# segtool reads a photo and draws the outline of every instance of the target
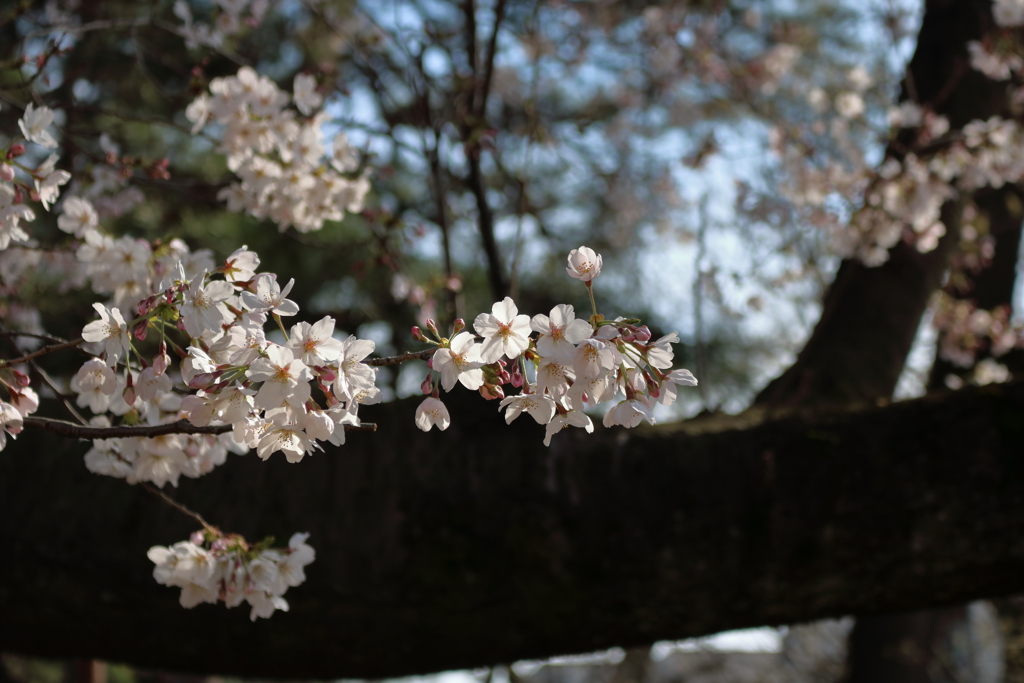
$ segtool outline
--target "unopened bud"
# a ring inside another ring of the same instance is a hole
[[[193,545],[200,546],[203,544],[205,539],[204,532],[200,531],[194,531],[190,536],[190,541]]]
[[[425,395],[429,395],[432,390],[432,384],[429,378],[421,382],[421,392]]]
[[[504,392],[500,386],[489,384],[485,384],[479,388],[480,395],[486,400],[504,399]]]
[[[322,368],[319,372],[319,376],[323,382],[332,382],[336,379],[337,375],[334,368],[329,366]]]
[[[511,374],[507,370],[503,370],[498,376],[499,380],[500,380],[500,384],[510,383],[512,379]]]
[[[627,329],[620,329],[620,338],[625,342],[631,342],[636,340],[636,336],[631,330]]]
[[[189,387],[193,389],[207,389],[215,383],[220,373],[202,373],[195,375],[188,384]]]
[[[148,332],[148,328],[147,321],[143,320],[138,323],[133,329],[132,333],[134,337],[140,341],[145,340]]]
[[[464,330],[466,326],[465,321],[461,318],[457,318],[453,324],[453,336]]]
[[[646,325],[644,325],[637,328],[636,329],[633,335],[636,341],[645,342],[650,340],[652,335],[649,329]]]
[[[510,375],[510,382],[514,387],[519,388],[523,386],[524,382],[524,378],[522,374],[518,365],[516,365]]]
[[[124,389],[122,395],[123,399],[128,406],[134,407],[136,400],[136,395],[133,387],[129,386]]]
[[[15,176],[15,170],[12,166],[5,164],[0,164],[0,180],[9,182],[14,180]]]
[[[25,153],[25,146],[19,143],[11,146],[7,155],[9,159],[11,159],[19,157]]]
[[[165,350],[165,352],[156,356],[153,362],[153,367],[157,375],[161,375],[165,373],[170,364],[170,359]]]
[[[432,319],[427,319],[426,322],[427,329],[436,337],[440,336],[434,320]]]
[[[11,370],[14,376],[17,386],[24,387],[29,386],[30,382],[30,379],[28,375],[17,370]]]
[[[418,326],[413,326],[411,329],[411,333],[414,339],[421,342],[426,342],[427,340]]]

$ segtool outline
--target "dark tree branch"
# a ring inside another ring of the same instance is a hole
[[[171,423],[156,425],[98,427],[79,425],[69,422],[49,418],[28,416],[23,419],[24,426],[55,433],[67,437],[85,439],[98,439],[144,437],[149,438],[175,434],[198,435],[218,435],[232,431],[232,425],[218,425],[196,426],[183,419]],[[346,432],[371,432],[376,431],[377,424],[364,423],[360,425],[344,425]]]
[[[0,581],[0,641],[7,652],[56,657],[88,656],[145,667],[247,676],[301,678],[386,677],[682,638],[742,627],[936,606],[1024,590],[1024,383],[979,388],[858,412],[801,414],[759,424],[753,415],[650,429],[560,433],[549,450],[540,446],[542,428],[523,419],[506,428],[494,405],[462,392],[446,396],[455,420],[446,433],[421,434],[411,423],[414,401],[378,406],[380,431],[366,439],[355,434],[334,457],[312,456],[293,466],[282,459],[237,458],[202,479],[184,481],[175,499],[249,538],[309,531],[318,559],[307,568],[308,582],[287,592],[292,611],[253,626],[244,611],[206,605],[187,611],[178,606],[177,591],[153,583],[146,549],[187,538],[195,523],[138,496],[134,488],[66,463],[73,445],[46,434],[24,434],[0,457],[0,542],[6,557]],[[324,648],[324,633],[345,648]]]
[[[0,359],[0,368],[22,364],[51,353],[76,347],[85,342],[80,336],[78,339],[45,346],[33,352],[18,358],[10,359]]]

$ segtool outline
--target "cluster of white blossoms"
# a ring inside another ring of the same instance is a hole
[[[317,90],[314,76],[300,74],[295,77],[291,97],[271,80],[244,66],[235,76],[215,79],[210,83],[210,92],[202,94],[189,105],[185,116],[194,123],[193,133],[198,132],[212,120],[221,126],[219,151],[227,156],[228,167],[240,178],[218,195],[232,211],[243,211],[259,219],[271,219],[283,230],[293,225],[301,232],[319,230],[325,220],[340,221],[346,212],[360,212],[370,186],[367,172],[359,173],[359,156],[341,132],[334,137],[330,153],[326,150],[321,129],[325,114],[302,118],[286,106],[291,102],[306,117],[319,109],[324,100]]]
[[[1014,323],[1011,319],[1012,312],[1009,306],[1001,306],[991,310],[978,308],[973,302],[955,298],[941,291],[934,297],[932,305],[934,312],[932,326],[942,332],[937,352],[939,357],[961,367],[969,367],[975,364],[979,352],[986,352],[994,357],[1000,357],[1020,344],[1022,328],[1020,322]]]
[[[888,250],[903,239],[923,253],[933,250],[947,230],[940,216],[942,205],[960,191],[972,191],[985,187],[998,187],[1024,177],[1024,133],[1015,121],[994,117],[986,121],[972,121],[958,131],[950,132],[948,119],[908,102],[890,110],[889,120],[893,135],[909,135],[912,141],[907,152],[898,157],[890,155],[878,167],[867,164],[861,153],[851,149],[844,160],[831,159],[817,167],[806,163],[806,144],[777,132],[775,144],[787,176],[781,187],[783,194],[814,223],[830,227],[835,249],[844,257],[854,257],[868,265],[879,265],[888,259]],[[849,142],[847,125],[832,126],[828,129],[838,147]],[[837,209],[836,196],[847,198],[851,203]],[[853,208],[853,216],[847,219],[844,212]],[[858,207],[854,204],[860,197],[863,203]]]
[[[36,411],[39,405],[39,398],[35,391],[29,386],[29,379],[27,375],[10,368],[0,369],[0,383],[6,391],[8,396],[8,401],[0,401],[0,451],[6,446],[8,437],[13,439],[23,430],[23,419]]]
[[[159,425],[186,419],[198,427],[225,425],[225,434],[176,435],[98,440],[85,458],[88,468],[95,472],[136,481],[177,485],[179,476],[198,477],[224,462],[228,451],[243,453],[253,447],[263,460],[279,450],[293,463],[319,448],[318,440],[340,445],[345,442],[345,425],[359,425],[358,406],[380,402],[380,390],[375,386],[376,370],[361,361],[374,350],[374,342],[350,337],[343,341],[334,339],[334,320],[328,316],[312,325],[303,321],[293,325],[283,345],[268,340],[263,328],[271,318],[284,331],[282,318],[298,314],[299,306],[286,298],[294,282],[281,288],[274,274],[256,272],[260,258],[243,246],[214,271],[218,279],[205,269],[189,279],[180,261],[153,294],[138,301],[135,320],[126,321],[119,308],[95,304],[99,319],[83,328],[83,340],[99,345],[102,357],[86,360],[72,382],[78,405],[96,412],[95,426],[111,425],[111,416],[120,417],[120,425]],[[155,332],[163,339],[155,356],[147,363],[133,343]],[[172,373],[168,343],[182,356],[180,373]]]
[[[250,546],[241,536],[222,534],[213,529],[193,533],[191,540],[177,543],[169,547],[155,546],[148,551],[148,557],[156,565],[152,574],[159,584],[181,588],[179,601],[182,607],[191,608],[199,604],[223,602],[229,609],[245,602],[251,606],[250,617],[254,622],[259,617],[268,618],[277,610],[287,611],[289,607],[283,596],[289,587],[299,586],[305,579],[304,567],[315,560],[315,550],[305,542],[309,534],[297,533],[292,536],[286,548],[271,548],[267,542]]]
[[[0,155],[0,250],[5,250],[12,244],[29,242],[30,236],[21,225],[35,220],[35,212],[25,202],[29,199],[40,203],[45,210],[49,210],[60,194],[60,187],[68,182],[72,176],[66,171],[55,169],[59,156],[53,152],[37,163],[27,162],[25,143],[32,143],[46,150],[56,149],[58,143],[49,130],[54,118],[54,112],[46,107],[36,107],[30,102],[19,122],[20,135],[13,136]]]
[[[593,423],[584,410],[614,401],[603,418],[603,425],[633,427],[644,421],[655,424],[653,410],[655,403],[671,404],[677,396],[677,386],[695,386],[698,380],[686,369],[671,370],[674,356],[672,344],[680,340],[675,332],[651,342],[651,332],[637,320],[606,320],[595,311],[589,320],[577,318],[572,305],[559,304],[546,315],[521,315],[511,297],[493,305],[491,313],[480,313],[474,322],[475,335],[462,330],[464,324],[457,320],[452,338],[440,338],[434,325],[428,326],[439,347],[432,359],[432,372],[423,385],[423,392],[429,394],[416,411],[416,425],[427,432],[435,425],[443,431],[450,425],[450,415],[439,397],[438,384],[449,392],[457,383],[490,399],[500,398],[508,424],[525,412],[547,428],[543,443],[549,447],[552,435],[571,425],[593,432]],[[570,251],[567,273],[585,284],[594,304],[592,282],[601,273],[602,257],[586,246]],[[522,389],[517,395],[505,396],[504,383]],[[430,342],[417,328],[413,335]]]

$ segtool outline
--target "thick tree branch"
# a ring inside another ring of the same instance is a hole
[[[967,390],[860,412],[800,414],[760,424],[754,415],[642,430],[559,433],[548,450],[539,445],[542,428],[523,419],[506,428],[494,405],[463,392],[447,397],[455,420],[446,433],[422,434],[411,423],[414,401],[378,406],[380,431],[366,438],[356,435],[333,457],[315,455],[294,466],[281,459],[238,458],[202,479],[184,481],[175,499],[247,537],[309,531],[318,559],[307,568],[308,582],[288,592],[291,611],[253,626],[245,612],[207,605],[181,610],[176,591],[153,583],[146,548],[185,539],[195,526],[132,488],[68,465],[67,452],[77,447],[47,434],[24,434],[0,457],[0,543],[7,559],[0,580],[0,644],[9,652],[58,657],[89,656],[154,668],[291,678],[384,677],[687,637],[740,627],[927,607],[1024,590],[1024,383]],[[325,633],[345,648],[324,648]]]

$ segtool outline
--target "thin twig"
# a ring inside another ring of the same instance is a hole
[[[83,425],[88,425],[88,422],[70,402],[69,397],[60,390],[46,371],[34,361],[30,361],[30,366],[46,383],[57,398],[59,398],[71,414]]]
[[[88,22],[77,26],[68,24],[63,24],[44,28],[29,32],[25,37],[28,38],[55,33],[73,34],[114,28],[146,26],[151,24],[150,18],[147,17],[139,19],[103,20]]]
[[[375,367],[397,365],[410,360],[427,360],[436,352],[437,347],[415,352],[409,352],[396,356],[371,359],[362,361],[365,364]]]
[[[182,434],[195,435],[200,434],[217,435],[232,431],[232,425],[218,425],[196,426],[185,420],[159,425],[99,427],[77,425],[73,423],[44,417],[25,417],[22,424],[74,438],[89,439],[144,437],[149,438],[174,434]],[[375,432],[377,425],[373,423],[364,423],[360,425],[344,425],[345,432]]]
[[[70,348],[75,348],[84,342],[83,338],[79,337],[78,339],[42,347],[36,351],[19,358],[4,360],[0,360],[0,368],[16,365],[27,362],[39,357],[62,350]]]
[[[210,524],[198,513],[191,510],[182,504],[175,500],[159,489],[147,482],[140,482],[140,486],[149,493],[153,495],[169,506],[178,511],[195,520],[207,530],[219,535],[221,534],[220,530],[216,527]]]

